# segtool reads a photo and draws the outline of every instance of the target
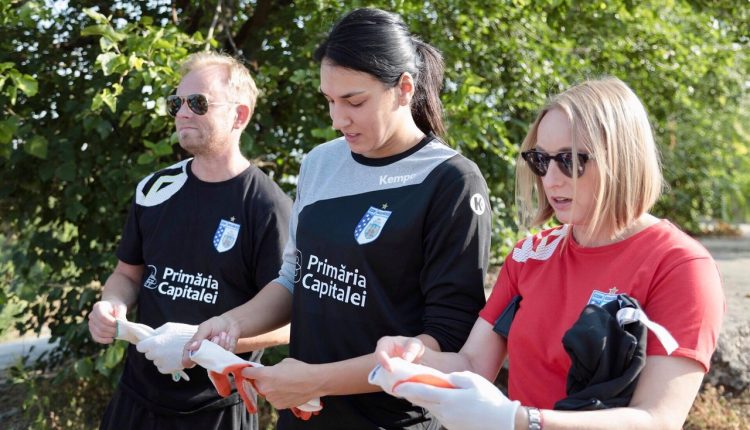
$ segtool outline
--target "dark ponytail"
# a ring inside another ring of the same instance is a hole
[[[443,85],[444,62],[441,53],[434,47],[416,38],[413,38],[418,57],[418,76],[415,76],[417,86],[411,108],[412,114],[416,124],[424,133],[431,131],[438,135],[442,136],[445,131],[443,120],[443,110],[440,95]]]
[[[326,60],[336,65],[369,74],[390,87],[396,86],[404,72],[410,72],[415,82],[416,88],[411,104],[411,112],[417,126],[425,133],[443,134],[445,130],[442,115],[442,106],[439,95],[442,88],[444,66],[441,54],[437,49],[413,36],[399,15],[374,8],[362,8],[350,12],[334,25],[329,35],[315,51],[314,59],[319,62]]]

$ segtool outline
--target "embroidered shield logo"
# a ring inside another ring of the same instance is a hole
[[[618,294],[611,291],[608,293],[603,292],[598,290],[594,290],[591,295],[588,304],[593,304],[598,306],[602,306],[607,303],[613,300],[617,299]],[[616,291],[616,287],[614,290]]]
[[[234,245],[237,239],[241,225],[222,219],[220,222],[213,238],[213,245],[216,250],[221,253],[230,250]]]
[[[369,243],[377,239],[382,231],[384,226],[392,212],[371,207],[370,207],[357,224],[354,233],[355,240],[360,244],[364,244]]]

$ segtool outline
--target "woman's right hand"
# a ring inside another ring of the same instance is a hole
[[[375,354],[379,363],[388,371],[392,371],[390,364],[388,359],[392,357],[398,357],[410,362],[418,363],[425,351],[425,344],[418,338],[414,337],[392,336],[385,336],[380,339],[376,346]]]
[[[199,349],[201,341],[207,339],[215,343],[228,351],[233,352],[237,344],[240,332],[238,325],[230,316],[224,314],[210,318],[199,325],[197,331],[185,345],[183,352],[182,365],[187,368],[194,366],[196,364],[190,359],[189,352]]]

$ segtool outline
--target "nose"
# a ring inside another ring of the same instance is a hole
[[[187,117],[193,114],[193,113],[188,106],[186,101],[183,101],[175,116],[175,117],[179,116],[183,117]]]
[[[331,103],[329,106],[329,114],[332,120],[332,127],[337,130],[343,129],[347,127],[351,124],[351,120],[346,109],[339,104]]]
[[[542,181],[545,188],[549,188],[556,187],[562,185],[564,181],[568,179],[566,175],[564,175],[555,161],[550,161],[546,174],[542,177]]]

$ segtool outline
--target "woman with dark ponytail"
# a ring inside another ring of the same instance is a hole
[[[436,429],[440,425],[423,409],[379,391],[379,387],[368,384],[367,375],[378,361],[372,353],[379,338],[386,335],[416,336],[436,351],[459,351],[484,303],[483,283],[488,263],[491,217],[486,184],[476,165],[450,148],[440,138],[445,132],[439,95],[444,77],[441,52],[411,34],[399,15],[376,9],[358,9],[342,17],[313,55],[320,64],[320,91],[327,101],[333,126],[344,136],[316,147],[305,158],[300,172],[287,245],[279,277],[246,304],[202,324],[195,339],[220,337],[222,345],[231,347],[235,339],[257,335],[291,321],[290,357],[273,367],[246,369],[243,373],[280,412],[279,429]],[[320,396],[324,409],[307,420],[296,419],[288,409]]]

